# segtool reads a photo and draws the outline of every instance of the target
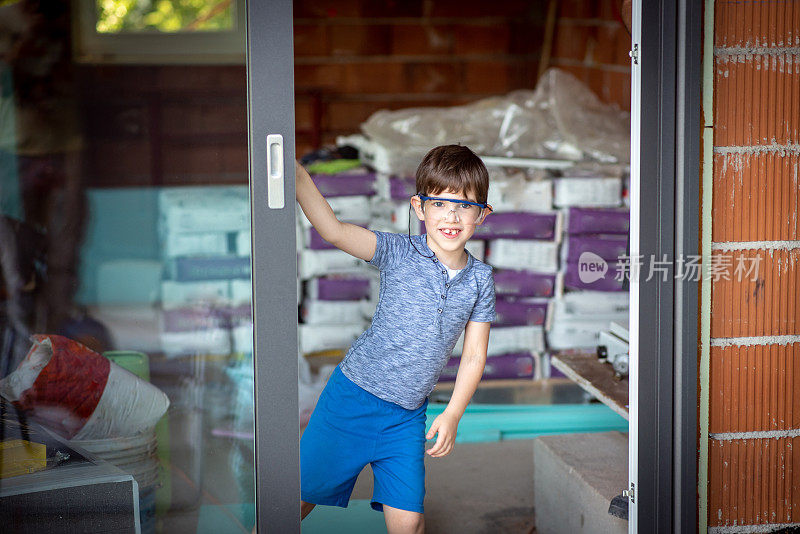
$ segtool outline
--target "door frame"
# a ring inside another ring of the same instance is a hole
[[[256,516],[258,533],[300,532],[299,412],[298,408],[297,275],[294,161],[295,157],[293,15],[291,0],[271,0],[267,2],[247,1],[247,67],[249,170],[250,184],[254,343]],[[283,208],[275,209],[268,208],[267,159],[267,135],[280,134],[283,139]]]
[[[703,2],[687,0],[647,2],[636,0],[633,7],[633,44],[638,46],[638,64],[632,65],[631,256],[680,258],[700,254],[700,180],[702,120],[702,38]],[[629,482],[634,484],[635,501],[630,506],[629,532],[695,532],[698,527],[698,407],[699,281],[675,279],[674,263],[670,271],[672,282],[646,281],[643,267],[640,280],[631,282],[631,422],[629,448]]]
[[[284,162],[294,161],[293,13],[291,0],[247,3],[248,120],[254,308],[256,515],[259,532],[299,532],[299,446],[299,436],[297,376],[296,248],[284,246],[295,241],[294,166],[287,163],[284,172],[284,208],[267,208],[266,137],[270,134],[282,134]],[[633,1],[633,43],[638,46],[638,62],[632,69],[631,256],[658,257],[698,254],[700,250],[699,228],[701,103],[702,3],[689,0],[643,2]],[[631,279],[631,349],[629,479],[635,486],[635,498],[630,506],[629,532],[691,532],[697,530],[697,386],[698,308],[699,284],[690,282],[658,283],[654,277],[653,283]]]

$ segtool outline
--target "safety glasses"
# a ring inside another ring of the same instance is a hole
[[[458,220],[465,225],[477,224],[483,218],[493,211],[491,206],[486,203],[481,203],[458,199],[427,196],[418,194],[423,206],[423,210],[427,212],[431,217],[436,218],[445,219],[450,216],[450,213],[454,213]]]

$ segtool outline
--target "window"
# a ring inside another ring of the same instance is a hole
[[[244,0],[80,0],[77,4],[74,46],[76,60],[83,62],[150,63],[243,63],[245,47],[245,27]]]

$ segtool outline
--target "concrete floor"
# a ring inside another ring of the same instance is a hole
[[[426,458],[426,497],[425,504],[426,532],[430,534],[474,534],[525,533],[534,532],[533,457],[533,440],[512,440],[490,443],[475,443],[457,444],[452,453],[444,458]],[[353,495],[353,499],[370,499],[372,492],[372,475],[368,466],[358,479]]]
[[[169,512],[158,518],[156,532],[215,533],[248,532],[252,523],[253,483],[252,444],[249,440],[213,436],[212,430],[230,423],[214,409],[230,405],[231,399],[217,397],[206,387],[202,407],[178,402],[186,394],[177,392],[170,413],[172,495]],[[459,443],[448,457],[436,459],[426,457],[426,524],[428,533],[534,533],[533,440],[509,440],[500,442]],[[581,389],[567,381],[516,382],[515,384],[482,382],[473,402],[493,404],[544,404],[579,403],[585,400]],[[370,499],[372,492],[372,474],[368,466],[358,480],[352,498],[361,504]],[[372,520],[378,513],[359,505],[342,511],[350,518],[364,514]],[[453,385],[444,385],[433,392],[432,401],[446,402]],[[208,513],[212,508],[218,521],[210,521]]]

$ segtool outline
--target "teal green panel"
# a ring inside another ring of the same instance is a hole
[[[9,217],[20,220],[24,220],[23,208],[20,189],[17,157],[15,151],[17,143],[16,134],[16,103],[14,97],[12,70],[5,61],[0,60],[0,214]]]
[[[584,404],[568,405],[469,405],[459,424],[456,442],[464,443],[494,441],[512,439],[530,439],[545,435],[573,433],[600,432],[616,430],[624,432],[628,431],[628,424],[625,419],[603,404]],[[443,403],[428,406],[427,413],[427,424],[429,429],[436,416],[442,413],[446,407]]]
[[[371,508],[369,500],[351,500],[347,508],[328,506],[317,506],[302,523],[302,534],[349,534],[354,533],[375,534],[383,534],[387,533],[383,514],[375,511]],[[197,534],[213,534],[242,533],[241,524],[248,533],[254,524],[254,505],[249,502],[244,504],[206,505],[201,506],[197,530]]]
[[[87,194],[88,216],[84,241],[81,253],[80,286],[77,298],[79,302],[92,304],[99,301],[97,290],[98,269],[103,262],[118,260],[159,260],[159,247],[157,230],[158,216],[158,188],[120,188],[118,189],[88,189]],[[130,302],[137,302],[138,296],[144,294],[140,289],[130,295]],[[136,284],[129,284],[132,288]]]

